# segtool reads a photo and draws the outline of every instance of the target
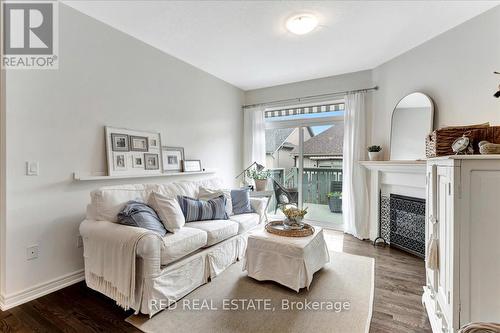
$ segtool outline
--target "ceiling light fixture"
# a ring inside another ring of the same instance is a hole
[[[314,15],[308,14],[302,14],[291,17],[287,20],[286,25],[287,30],[295,34],[299,35],[303,35],[308,33],[312,31],[317,27],[318,23],[318,19]]]

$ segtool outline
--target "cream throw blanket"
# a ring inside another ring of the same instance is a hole
[[[82,222],[80,228],[80,232],[83,238],[84,243],[85,277],[88,287],[96,290],[115,300],[117,304],[127,310],[131,308],[139,309],[135,299],[136,273],[136,253],[138,242],[147,235],[154,235],[161,239],[159,235],[151,231],[141,228],[119,225],[115,223],[104,221],[87,221]]]

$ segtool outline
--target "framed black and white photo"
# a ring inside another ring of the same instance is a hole
[[[149,137],[149,139],[148,140],[150,149],[159,149],[160,147],[160,143],[158,139],[159,138],[153,137]]]
[[[183,162],[183,166],[184,172],[200,172],[202,171],[201,162],[200,160],[184,160]]]
[[[153,175],[161,175],[163,171],[163,161],[161,157],[161,138],[159,132],[146,131],[105,126],[105,137],[107,164],[108,176],[130,176]],[[148,161],[145,154],[149,154]]]
[[[133,151],[147,152],[148,150],[148,139],[147,137],[139,136],[132,136],[131,134],[130,139],[130,150]]]
[[[111,133],[112,152],[113,151],[128,152],[129,150],[129,139],[128,135],[124,134],[115,133]]]
[[[114,152],[113,165],[114,170],[125,170],[127,169],[127,165],[126,154],[122,153],[115,153]]]
[[[144,157],[140,154],[136,154],[132,155],[132,164],[133,168],[145,169],[144,162]]]
[[[182,162],[184,159],[184,148],[180,147],[172,147],[162,146],[163,172],[182,172]]]
[[[156,154],[145,153],[144,156],[145,169],[148,170],[159,170],[159,156],[160,155]]]

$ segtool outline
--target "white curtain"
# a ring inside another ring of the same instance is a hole
[[[365,92],[358,92],[356,93],[350,93],[345,96],[344,127],[343,162],[343,186],[342,205],[343,213],[344,231],[360,239],[364,239],[369,238],[368,204],[368,191],[367,186],[366,173],[363,167],[357,162],[365,159],[366,153],[366,125]]]
[[[243,168],[245,168],[254,162],[256,162],[265,166],[265,160],[266,156],[265,147],[265,130],[264,107],[258,105],[257,107],[244,109],[244,145]]]

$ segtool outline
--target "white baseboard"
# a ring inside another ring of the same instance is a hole
[[[0,295],[0,310],[5,311],[21,304],[25,303],[53,292],[79,282],[84,280],[84,272],[83,269],[62,276],[57,278],[9,295]]]

